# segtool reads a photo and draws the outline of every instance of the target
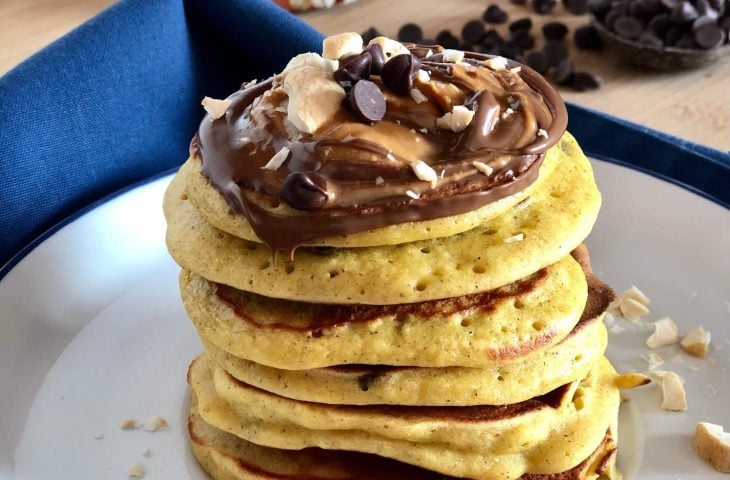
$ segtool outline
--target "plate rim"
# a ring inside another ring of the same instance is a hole
[[[86,214],[124,194],[177,172],[181,166],[175,166],[133,183],[111,193],[95,201],[66,217],[58,222],[27,244],[7,261],[0,269],[0,282],[28,255],[56,232]],[[633,164],[627,161],[594,152],[587,152],[585,156],[640,172],[674,185],[720,206],[730,209],[730,205],[713,195],[688,183],[680,178],[675,178],[666,174],[650,168]]]

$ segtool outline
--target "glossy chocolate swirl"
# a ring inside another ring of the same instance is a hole
[[[488,56],[467,53],[464,61],[455,64],[443,62],[440,46],[431,51],[424,47],[410,46],[409,50],[421,60],[421,69],[429,72],[430,80],[422,73],[414,85],[427,99],[392,94],[376,75],[370,78],[384,93],[388,107],[384,119],[371,125],[360,121],[345,104],[330,121],[311,135],[298,131],[287,119],[288,98],[277,76],[229,96],[232,103],[225,115],[216,120],[206,115],[191,145],[191,155],[202,158],[202,173],[226,200],[233,213],[245,216],[260,239],[275,252],[287,251],[328,238],[406,222],[436,219],[468,212],[522,190],[535,180],[546,150],[558,141],[568,124],[565,106],[559,95],[539,74],[524,66],[509,61],[507,69],[493,70],[482,65]],[[476,113],[465,131],[456,132],[436,127],[436,120],[457,105],[466,105]],[[419,180],[411,165],[420,159],[435,170],[439,178],[434,182]],[[275,153],[286,147],[291,152],[283,165],[274,170],[263,169]],[[285,216],[272,210],[282,200],[295,209]],[[474,167],[475,160],[491,167],[489,176]]]

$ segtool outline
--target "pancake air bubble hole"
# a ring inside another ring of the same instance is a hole
[[[268,261],[264,261],[266,262],[262,262],[259,266],[260,271],[261,270],[265,270],[269,268],[270,266],[270,262]]]
[[[484,235],[494,235],[498,233],[498,230],[491,228],[487,229],[486,228],[483,232]]]
[[[290,274],[294,272],[295,268],[293,264],[289,263],[285,266],[285,270],[286,274]]]
[[[415,287],[416,290],[420,292],[425,291],[428,286],[428,281],[426,280],[421,280],[419,281],[418,281]]]
[[[523,309],[525,306],[524,302],[522,300],[518,299],[515,299],[513,303],[514,308],[518,309]]]
[[[189,198],[187,193],[183,193],[180,195],[180,199],[184,201],[187,201]]]
[[[551,197],[559,199],[563,197],[564,196],[564,192],[560,191],[551,191],[550,195]]]
[[[462,327],[468,327],[471,325],[471,321],[468,319],[462,319],[460,324],[461,324]]]
[[[420,249],[421,253],[428,254],[431,252],[430,248],[426,247]]]
[[[540,321],[534,321],[532,325],[533,329],[539,332],[543,330],[545,326],[544,322]]]
[[[485,265],[481,264],[476,264],[478,265],[474,265],[472,269],[473,273],[480,274],[482,274],[486,272],[486,269]]]
[[[253,243],[249,243],[247,246],[247,249],[251,251],[253,251],[257,250],[257,245]]]
[[[333,278],[340,274],[339,273],[338,271],[330,271],[329,273],[329,277],[332,278]]]

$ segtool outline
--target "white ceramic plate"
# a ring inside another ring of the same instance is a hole
[[[189,361],[202,348],[183,310],[177,290],[177,269],[165,251],[161,198],[169,176],[119,195],[82,215],[44,240],[0,280],[0,479],[36,480],[49,479],[125,479],[127,466],[139,462],[146,466],[146,479],[205,479],[186,445],[185,422],[188,398],[184,376]],[[619,291],[635,283],[652,298],[650,321],[669,314],[685,331],[701,323],[713,334],[713,350],[706,361],[679,354],[684,363],[668,363],[658,368],[674,370],[685,378],[690,408],[685,414],[660,411],[660,389],[650,386],[631,393],[622,410],[620,464],[627,480],[707,479],[724,477],[693,455],[692,434],[696,421],[709,421],[730,427],[730,375],[730,211],[678,187],[633,170],[602,162],[594,162],[598,183],[604,195],[604,208],[589,242],[595,269]],[[611,336],[608,355],[619,369],[646,371],[645,329],[623,321],[626,333]],[[159,414],[171,424],[166,432],[122,431],[117,425],[126,418],[145,420]],[[666,360],[673,358],[678,349],[672,346],[659,351]]]

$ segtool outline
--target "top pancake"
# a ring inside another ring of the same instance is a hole
[[[298,248],[293,262],[271,262],[271,251],[261,244],[244,240],[216,229],[206,222],[188,198],[184,179],[177,175],[165,194],[164,209],[168,224],[167,244],[172,257],[183,267],[212,281],[270,297],[318,303],[400,304],[467,295],[497,288],[525,277],[559,260],[580,244],[588,235],[598,214],[600,199],[589,163],[574,143],[562,142],[566,154],[552,174],[538,190],[505,213],[475,228],[454,236],[390,246],[334,249]],[[505,241],[521,233],[522,241]]]
[[[537,180],[522,191],[486,205],[476,210],[462,214],[438,219],[416,222],[408,222],[338,237],[332,237],[310,244],[316,246],[349,247],[363,247],[398,244],[421,240],[451,236],[471,229],[498,216],[532,194],[549,178],[558,163],[577,148],[573,137],[566,133],[562,140],[547,152]],[[201,173],[201,160],[197,157],[192,157],[180,168],[180,174],[185,180],[186,189],[192,202],[205,220],[215,227],[237,237],[261,243],[245,217],[231,212],[224,198],[215,190]],[[287,216],[301,215],[301,213],[282,202],[275,207],[268,206],[249,193],[249,200],[274,213]]]

